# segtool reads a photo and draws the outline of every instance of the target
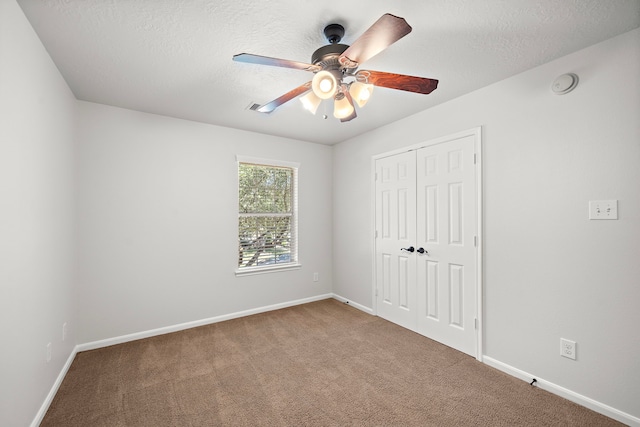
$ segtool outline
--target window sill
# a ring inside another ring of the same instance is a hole
[[[292,263],[286,265],[263,267],[253,267],[241,269],[237,269],[235,272],[236,277],[254,275],[270,273],[286,271],[291,270],[296,270],[301,269],[302,265],[298,263]]]

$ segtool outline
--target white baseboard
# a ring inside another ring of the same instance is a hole
[[[78,352],[91,350],[141,339],[206,325],[251,315],[280,309],[316,301],[332,298],[333,294],[325,294],[316,296],[257,308],[203,319],[169,326],[115,337],[81,344],[76,347]]]
[[[332,296],[335,299],[339,301],[354,307],[358,309],[371,315],[373,315],[373,309],[354,302],[334,293]]]
[[[54,398],[59,388],[71,365],[78,351],[78,346],[75,346],[69,356],[52,387],[40,408],[32,422],[30,427],[38,427],[42,421]]]
[[[536,386],[580,405],[630,426],[640,427],[640,418],[631,415],[611,407],[588,397],[584,396],[534,375],[513,367],[509,365],[487,356],[483,356],[483,362],[488,365],[512,376],[523,380],[530,383],[535,377],[536,381]]]

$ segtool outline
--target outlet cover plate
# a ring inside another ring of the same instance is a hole
[[[567,339],[561,338],[560,341],[560,355],[569,359],[576,360],[576,342]]]

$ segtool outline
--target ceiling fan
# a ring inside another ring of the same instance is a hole
[[[411,32],[411,28],[404,19],[387,13],[380,18],[369,28],[350,46],[339,43],[344,35],[344,27],[338,24],[330,24],[324,28],[324,34],[329,44],[318,49],[313,53],[311,64],[244,53],[233,55],[233,61],[297,69],[315,73],[312,80],[263,105],[254,104],[250,109],[264,113],[270,113],[283,104],[299,96],[307,94],[300,99],[304,107],[314,114],[322,100],[334,99],[334,116],[344,122],[349,121],[356,117],[354,102],[360,107],[364,106],[371,96],[374,86],[389,88],[423,94],[428,94],[437,88],[438,80],[420,77],[370,70],[357,70],[360,65]]]

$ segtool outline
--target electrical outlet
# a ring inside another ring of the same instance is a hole
[[[560,341],[560,355],[569,359],[576,360],[576,342],[567,339],[561,338]]]
[[[52,344],[50,343],[48,343],[46,347],[46,362],[50,362],[51,361],[52,353]]]
[[[66,340],[67,334],[67,324],[65,321],[62,326],[62,341],[64,342]]]
[[[314,282],[318,282],[319,280],[319,274],[318,272],[314,272],[313,275],[313,280]]]

